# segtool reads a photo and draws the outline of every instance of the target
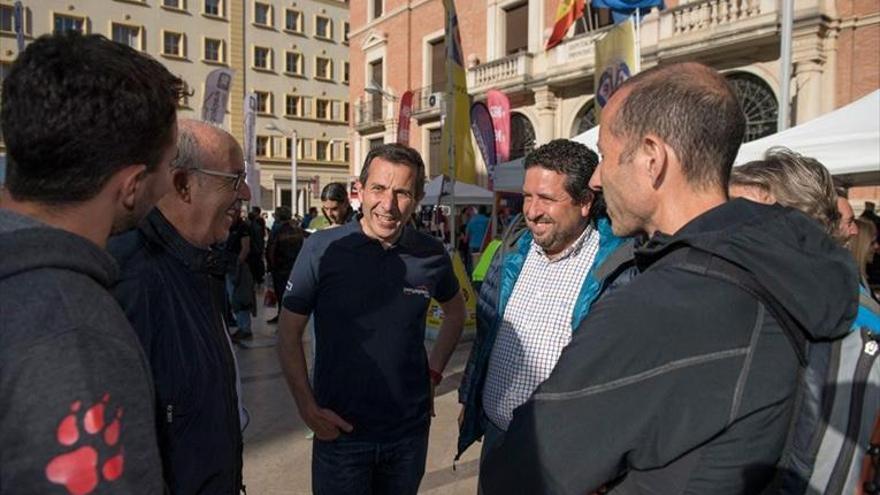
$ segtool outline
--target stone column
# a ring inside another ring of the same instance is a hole
[[[822,102],[827,98],[833,98],[833,86],[829,87],[828,78],[825,72],[834,69],[828,66],[828,54],[826,48],[829,31],[827,25],[823,22],[810,19],[801,26],[796,26],[794,34],[793,47],[793,61],[794,65],[793,78],[793,118],[791,122],[792,126],[804,123],[822,114],[826,107]]]
[[[557,137],[555,130],[556,111],[559,105],[555,94],[548,85],[534,89],[535,108],[538,118],[538,127],[536,130],[536,143],[545,143]]]

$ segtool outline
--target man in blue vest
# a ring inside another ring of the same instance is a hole
[[[527,400],[538,385],[550,375],[563,349],[586,314],[601,287],[592,269],[622,242],[611,234],[607,219],[600,219],[595,194],[587,184],[598,163],[597,154],[580,143],[559,139],[540,147],[525,159],[524,200],[523,213],[526,227],[516,240],[499,250],[485,279],[478,303],[478,333],[460,389],[460,400],[464,406],[459,443],[460,453],[483,435],[483,453],[492,449],[504,435],[515,409]]]

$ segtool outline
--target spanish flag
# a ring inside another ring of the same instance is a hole
[[[470,98],[467,90],[466,73],[454,0],[444,0],[446,19],[445,28],[446,56],[446,76],[445,113],[441,141],[441,149],[444,150],[442,164],[442,173],[458,181],[473,184],[477,183],[475,164],[475,156],[471,140],[470,113]]]
[[[583,16],[585,5],[584,0],[560,0],[556,15],[556,19],[552,33],[547,42],[546,49],[548,50],[561,43],[568,30],[575,22],[579,18]]]

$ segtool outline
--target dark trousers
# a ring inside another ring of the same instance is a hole
[[[283,271],[271,271],[272,278],[273,290],[275,293],[277,300],[277,307],[280,315],[282,301],[288,279],[290,274],[290,270]]]
[[[327,442],[315,439],[313,443],[312,462],[312,488],[315,495],[416,495],[424,473],[428,443],[428,429],[414,435],[398,440],[383,443],[351,441],[343,439]]]

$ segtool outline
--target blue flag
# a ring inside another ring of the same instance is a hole
[[[591,5],[596,8],[606,8],[611,9],[614,23],[619,23],[629,17],[638,9],[641,15],[649,13],[652,7],[659,7],[661,10],[665,8],[663,0],[592,0]]]

